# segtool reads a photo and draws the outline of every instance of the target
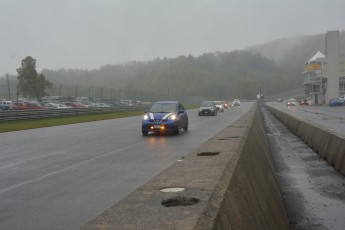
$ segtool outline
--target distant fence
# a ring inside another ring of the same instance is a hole
[[[107,113],[119,111],[133,111],[140,110],[144,111],[148,105],[136,105],[134,106],[111,107],[109,108],[83,108],[77,109],[73,108],[63,109],[58,109],[36,110],[10,110],[0,111],[0,122],[10,121],[14,121],[32,119],[36,119],[54,117],[58,117],[71,116],[88,114],[103,113]]]
[[[93,101],[105,102],[109,100],[116,99],[120,99],[126,101],[131,101],[135,104],[138,102],[152,102],[160,100],[177,100],[185,104],[189,104],[201,101],[205,99],[202,97],[176,93],[173,88],[167,88],[166,92],[165,94],[153,92],[148,92],[128,89],[122,88],[111,88],[91,86],[77,85],[60,84],[54,83],[51,88],[46,90],[48,96],[55,96],[60,98],[62,97],[71,99],[79,97],[86,97]],[[13,101],[19,100],[23,98],[23,96],[17,94],[17,83],[13,79],[7,83],[0,83],[0,99],[12,100]]]

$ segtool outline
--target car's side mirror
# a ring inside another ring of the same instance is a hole
[[[185,110],[180,110],[179,113],[180,114],[185,112]]]

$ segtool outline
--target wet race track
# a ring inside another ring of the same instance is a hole
[[[268,140],[272,150],[273,160],[275,165],[276,175],[281,188],[282,194],[288,217],[290,228],[294,230],[301,229],[321,230],[330,229],[338,230],[345,229],[345,177],[336,170],[282,124],[263,107],[262,112]]]
[[[128,118],[86,123],[0,134],[0,229],[78,229],[150,179],[220,131],[243,115],[254,103],[247,102],[238,107],[229,109],[215,117],[198,117],[196,110],[188,111],[190,122],[189,132],[178,135],[151,135],[147,137],[142,136],[140,130],[141,116]],[[292,229],[345,229],[345,177],[341,175],[302,142],[270,114],[267,110],[262,109],[268,139],[271,147],[277,175],[281,188],[290,224]],[[319,119],[339,129],[334,120],[343,118],[338,112],[328,115],[319,108],[309,108],[312,112],[305,112],[306,108],[296,108],[287,111],[297,114],[307,114],[307,119]],[[284,105],[281,109],[288,109]]]
[[[243,115],[254,103],[244,102],[238,107],[230,108],[216,116],[197,116],[197,110],[188,110],[190,124],[188,132],[183,132],[179,135],[150,135],[144,138],[141,133],[141,116],[84,123],[0,134],[0,230],[40,230],[78,229],[159,173],[177,161]]]

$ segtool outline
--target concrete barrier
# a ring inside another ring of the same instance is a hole
[[[275,177],[271,154],[264,130],[260,111],[256,103],[247,113],[234,123],[223,130],[193,151],[142,186],[82,228],[85,229],[204,229],[289,229],[288,223],[279,187]]]
[[[309,146],[336,169],[344,175],[345,175],[345,136],[339,133],[334,132],[326,127],[321,125],[314,122],[303,120],[294,116],[290,114],[285,113],[277,109],[267,105],[265,105],[267,109],[285,125],[300,138]]]

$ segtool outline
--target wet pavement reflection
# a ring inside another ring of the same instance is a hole
[[[272,152],[277,178],[279,182],[291,229],[306,229],[321,230],[329,229],[336,230],[345,229],[345,177],[336,170],[282,124],[263,107],[262,112],[267,136]]]

